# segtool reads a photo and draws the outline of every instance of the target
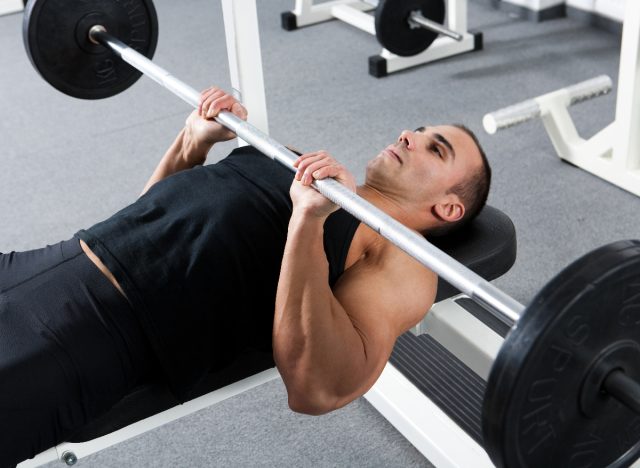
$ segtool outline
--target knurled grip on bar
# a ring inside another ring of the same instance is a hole
[[[485,115],[483,118],[483,126],[486,132],[493,135],[498,130],[508,128],[541,116],[542,110],[538,100],[540,100],[554,96],[565,99],[568,106],[606,94],[612,89],[612,79],[606,75],[602,75],[550,93],[515,104]]]

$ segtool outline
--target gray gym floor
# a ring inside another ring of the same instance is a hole
[[[280,29],[280,12],[293,8],[293,0],[258,1],[264,69],[271,133],[276,139],[306,150],[326,149],[340,159],[361,179],[366,161],[398,136],[402,129],[437,123],[464,122],[479,134],[493,166],[494,180],[490,203],[511,215],[518,232],[518,260],[511,271],[495,283],[525,304],[555,274],[579,256],[607,242],[640,236],[640,199],[558,159],[539,120],[489,137],[481,129],[483,113],[605,73],[617,80],[620,37],[566,18],[537,24],[513,18],[491,6],[490,0],[472,0],[469,6],[469,26],[484,33],[485,50],[378,79],[368,76],[367,57],[380,52],[374,38],[344,23],[330,22],[293,32]],[[79,101],[63,96],[43,81],[29,64],[21,42],[21,14],[0,17],[0,203],[0,251],[25,250],[66,239],[135,200],[151,172],[187,117],[189,107],[145,78],[119,96],[100,102]],[[289,412],[282,383],[273,382],[80,461],[78,466],[427,466],[428,462],[363,399],[324,417],[306,417]],[[213,83],[229,88],[229,80],[220,2],[209,0],[176,1],[156,0],[161,32],[155,60],[198,89]],[[578,128],[587,138],[614,119],[615,93],[572,108]],[[224,155],[231,146],[225,144],[212,152],[212,162]]]

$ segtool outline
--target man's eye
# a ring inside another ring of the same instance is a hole
[[[431,145],[431,150],[438,155],[438,157],[442,158],[442,154],[438,146],[434,144]]]

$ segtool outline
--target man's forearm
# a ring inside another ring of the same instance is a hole
[[[290,222],[288,235],[277,292],[273,337],[274,357],[288,390],[290,404],[294,410],[309,413],[321,413],[342,405],[351,400],[355,385],[360,382],[359,369],[363,368],[366,357],[362,340],[346,312],[334,295],[328,283],[328,264],[323,244],[323,219],[308,219],[294,213]]]
[[[190,137],[189,132],[187,128],[183,128],[178,135],[163,157],[145,186],[141,194],[142,195],[148,191],[150,187],[159,181],[171,175],[186,169],[189,169],[199,164],[203,164],[206,160],[207,155],[212,146],[206,144],[195,142]]]

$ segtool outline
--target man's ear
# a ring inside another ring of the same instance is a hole
[[[432,206],[432,215],[444,222],[454,223],[462,219],[465,213],[465,208],[463,204],[457,196],[452,197],[448,197],[440,202]]]

